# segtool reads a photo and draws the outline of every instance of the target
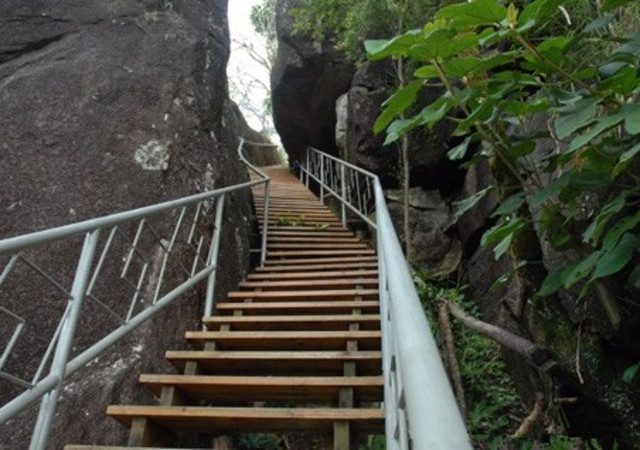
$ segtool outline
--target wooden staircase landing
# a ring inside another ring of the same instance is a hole
[[[384,433],[384,413],[380,406],[383,394],[377,261],[374,251],[343,227],[339,219],[284,168],[266,168],[271,180],[271,199],[268,218],[264,218],[264,190],[261,185],[253,191],[258,221],[269,220],[267,261],[216,306],[216,315],[202,319],[208,330],[187,332],[186,338],[194,350],[167,351],[166,356],[180,374],[142,374],[139,381],[158,396],[158,404],[146,406],[112,405],[106,412],[131,429],[127,447],[192,447],[196,441],[203,448],[211,448],[212,440],[219,435],[252,433],[333,432],[333,449],[355,448],[360,436]],[[68,445],[65,450],[98,448]]]

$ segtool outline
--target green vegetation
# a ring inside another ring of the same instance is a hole
[[[626,1],[604,1],[601,17],[576,29],[563,26],[555,11],[562,2],[555,0],[535,0],[520,11],[513,3],[506,6],[496,0],[476,0],[443,8],[422,29],[410,31],[388,41],[367,41],[366,46],[371,59],[405,58],[420,66],[414,72],[415,79],[391,97],[375,126],[377,133],[387,128],[387,143],[393,142],[416,127],[431,127],[443,120],[454,120],[463,143],[449,152],[450,158],[472,162],[489,158],[499,185],[501,205],[493,214],[499,221],[482,239],[483,245],[493,246],[496,260],[509,251],[518,259],[514,244],[527,233],[541,232],[557,251],[573,250],[579,256],[570,264],[550,273],[539,289],[539,296],[548,296],[581,283],[581,298],[592,288],[602,303],[614,328],[620,324],[620,311],[615,299],[600,281],[615,274],[624,275],[629,287],[640,288],[640,270],[632,262],[640,249],[640,240],[635,231],[640,221],[636,206],[640,193],[639,178],[629,169],[640,150],[640,105],[634,102],[640,91],[637,72],[640,61],[640,33],[620,34],[612,9]],[[401,118],[415,102],[419,91],[435,83],[445,86],[444,92],[437,100],[409,118]],[[550,126],[547,132],[527,132],[527,121],[546,113]],[[488,189],[460,203],[460,213],[469,209],[487,193]],[[539,150],[542,139],[553,139],[555,148],[541,155]],[[602,206],[585,211],[587,198]],[[596,60],[579,58],[588,47]]]

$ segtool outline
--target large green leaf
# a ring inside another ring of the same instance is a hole
[[[518,26],[523,26],[531,21],[538,23],[545,20],[553,13],[558,11],[558,8],[565,0],[535,0],[527,5],[520,14],[518,22]]]
[[[624,104],[623,107],[623,112],[625,116],[625,130],[629,133],[635,135],[640,133],[640,103]]]
[[[607,130],[621,123],[625,118],[624,113],[618,112],[611,115],[604,116],[598,119],[596,125],[575,138],[571,143],[568,149],[570,153],[589,143],[594,139]]]
[[[564,268],[560,268],[552,271],[548,273],[541,285],[537,293],[538,296],[544,297],[549,296],[557,292],[562,286],[562,280],[561,275]]]
[[[555,123],[556,132],[559,138],[563,139],[569,136],[576,131],[592,122],[597,110],[599,99],[591,97],[580,98],[568,104],[564,107],[558,110],[559,115]]]
[[[508,250],[513,239],[517,234],[525,228],[526,222],[522,217],[515,217],[503,221],[485,233],[481,239],[481,245],[486,246],[496,243],[494,250],[494,256],[497,261]]]
[[[614,215],[622,210],[626,203],[627,192],[623,192],[607,203],[600,211],[600,212],[591,223],[587,229],[583,234],[583,243],[591,243],[595,246],[599,241],[600,237],[609,221]]]
[[[479,191],[471,196],[462,200],[453,202],[453,204],[456,208],[454,215],[454,220],[458,220],[463,214],[472,208],[490,192],[494,187],[490,186],[480,191]]]
[[[620,157],[617,164],[613,170],[612,175],[613,177],[617,177],[620,173],[624,171],[632,161],[636,154],[640,153],[640,143],[623,153]]]
[[[439,10],[435,17],[439,19],[448,19],[451,25],[459,29],[473,28],[478,26],[498,24],[507,17],[507,9],[496,0],[474,0],[469,2],[450,5]]]
[[[383,59],[392,56],[398,57],[401,56],[406,56],[408,49],[415,44],[421,34],[421,30],[411,30],[390,40],[367,40],[363,43],[369,59],[375,61]]]
[[[377,134],[384,130],[395,117],[403,113],[407,108],[413,104],[418,93],[421,89],[423,85],[423,81],[416,80],[401,88],[382,104],[385,108],[374,124],[374,133]]]
[[[524,192],[520,192],[511,196],[502,203],[494,212],[491,217],[496,217],[504,215],[510,214],[518,210],[524,203],[526,199],[526,196]]]
[[[449,150],[447,153],[448,158],[451,160],[458,160],[464,158],[471,140],[472,136],[469,136],[463,140],[463,142]]]
[[[638,245],[638,238],[632,233],[625,233],[622,237],[617,245],[613,248],[604,252],[602,256],[597,262],[592,276],[592,280],[606,277],[614,274],[623,269],[632,258],[634,251]]]
[[[607,251],[612,249],[619,245],[621,238],[628,232],[634,229],[640,222],[640,211],[635,214],[630,216],[627,216],[618,221],[607,233],[603,240],[602,248]]]
[[[587,277],[592,271],[597,262],[601,256],[601,252],[597,251],[592,253],[582,260],[567,266],[561,273],[562,286],[566,289],[568,289],[581,280]]]
[[[427,62],[431,61],[435,59],[439,60],[458,55],[467,49],[478,45],[479,36],[472,32],[466,33],[459,33],[451,28],[441,28],[435,30],[424,36],[414,45],[408,49],[407,55],[418,61]]]

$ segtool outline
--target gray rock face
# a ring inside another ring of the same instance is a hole
[[[69,1],[7,0],[0,3],[0,135],[0,237],[6,237],[121,211],[247,180],[246,173],[236,155],[238,129],[224,111],[227,98],[225,69],[229,51],[226,0],[195,2],[183,0],[73,0]],[[122,444],[127,430],[103,414],[107,403],[126,403],[147,395],[135,385],[140,371],[170,370],[161,358],[165,349],[183,346],[184,329],[194,329],[202,313],[200,292],[194,291],[136,331],[135,335],[73,379],[64,392],[49,448],[62,448],[64,442]],[[243,276],[248,259],[249,197],[245,194],[228,198],[220,259],[226,263],[220,267],[216,294],[221,297]],[[24,358],[10,361],[12,370],[28,369],[32,356],[48,342],[65,299],[37,297],[26,288],[40,289],[47,284],[33,276],[32,286],[19,287],[16,296],[1,297],[35,320],[45,318],[44,326],[35,330],[35,340],[18,346]],[[22,449],[29,443],[31,413],[0,427],[1,449]],[[56,267],[52,276],[64,279],[73,271],[78,248],[57,247],[54,255],[37,255],[39,263]],[[76,345],[81,345],[102,329],[103,321],[96,316],[84,324]],[[0,383],[0,396],[4,403],[10,388]],[[114,299],[123,293],[114,286]]]
[[[348,92],[345,145],[342,154],[345,159],[378,175],[385,186],[397,186],[401,177],[401,169],[399,145],[395,144],[384,146],[385,134],[373,135],[373,126],[382,110],[381,106],[390,95],[396,82],[394,68],[388,60],[374,63],[366,62],[360,67],[354,77]],[[440,124],[432,130],[422,129],[414,131],[411,135],[409,156],[411,168],[412,186],[421,186],[427,189],[436,189],[451,191],[459,188],[463,180],[463,174],[457,168],[457,164],[448,160],[445,153],[452,147],[451,134],[453,129],[450,124]],[[432,103],[441,93],[434,90],[423,93],[418,103],[424,105]]]
[[[452,218],[449,206],[443,201],[438,191],[426,191],[421,188],[411,188],[410,193],[410,221],[412,232],[413,260],[412,262],[415,266],[428,271],[433,278],[443,278],[455,272],[461,263],[462,249],[459,241],[451,231]],[[388,202],[389,212],[397,233],[401,240],[405,240],[403,233],[403,216],[402,193],[397,190],[391,190],[384,192]]]
[[[355,69],[343,56],[329,45],[293,33],[293,22],[288,13],[289,9],[295,5],[295,0],[278,0],[276,8],[276,24],[278,40],[278,57],[271,76],[273,111],[275,127],[289,156],[290,163],[297,161],[308,144],[326,151],[337,153],[334,138],[336,118],[335,107],[335,100],[348,90]]]

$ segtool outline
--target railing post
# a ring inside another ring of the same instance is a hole
[[[75,333],[90,274],[92,263],[99,237],[99,229],[86,234],[82,251],[78,263],[69,299],[69,311],[64,321],[49,373],[57,378],[57,384],[53,389],[43,396],[31,443],[30,450],[41,450],[45,449],[61,390],[65,377],[66,366],[69,359]]]
[[[214,297],[215,281],[217,269],[217,260],[219,251],[222,225],[222,220],[224,208],[225,196],[223,193],[217,200],[214,224],[214,228],[209,255],[207,259],[207,266],[215,265],[216,267],[209,275],[207,281],[207,287],[205,301],[204,317],[208,317],[212,315],[213,309]],[[202,327],[206,330],[206,325]]]
[[[268,178],[265,184],[264,204],[263,213],[263,228],[262,233],[261,252],[261,256],[260,265],[264,266],[267,254],[267,246],[268,228],[269,214],[270,192],[270,181]]]
[[[319,178],[320,180],[319,185],[319,195],[320,203],[324,205],[324,158],[321,154],[320,157],[320,169]]]
[[[308,148],[306,151],[306,170],[307,168],[306,176],[306,180],[305,185],[308,190],[309,187],[309,173],[311,169],[310,164],[310,153],[311,153]]]
[[[342,198],[341,207],[341,216],[343,225],[346,229],[347,226],[346,213],[346,207],[345,205],[347,201],[347,197],[346,190],[347,184],[345,178],[345,166],[342,164],[340,164],[340,171],[341,193]]]

